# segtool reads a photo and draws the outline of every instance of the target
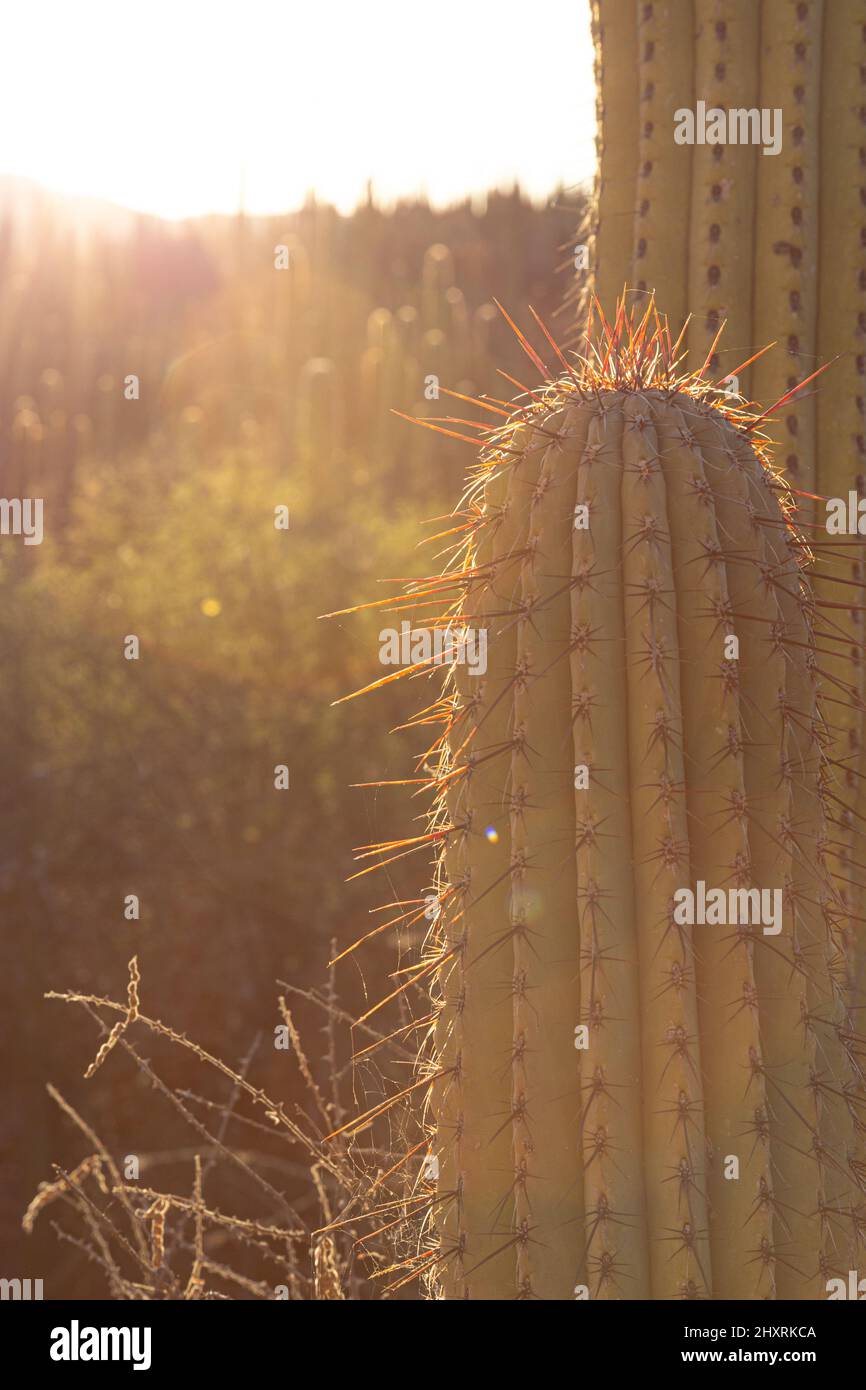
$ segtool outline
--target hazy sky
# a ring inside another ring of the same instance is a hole
[[[97,195],[139,209],[173,217],[237,208],[242,187],[245,204],[253,213],[297,206],[309,187],[346,209],[356,202],[370,176],[382,200],[423,190],[437,202],[518,179],[533,195],[544,196],[560,181],[570,187],[591,176],[594,160],[594,107],[587,0],[366,0],[144,0],[4,0],[0,8],[0,41],[4,54],[0,96],[0,173],[22,174],[65,192]]]

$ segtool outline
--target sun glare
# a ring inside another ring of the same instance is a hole
[[[65,193],[91,195],[166,217],[235,211],[241,202],[253,214],[298,206],[309,189],[346,211],[356,204],[370,178],[378,198],[385,201],[421,192],[437,204],[518,179],[531,195],[544,198],[560,183],[570,188],[591,176],[594,160],[594,104],[587,0],[548,0],[542,26],[528,26],[522,3],[481,4],[442,0],[431,6],[383,0],[372,6],[257,0],[238,5],[152,0],[143,7],[103,0],[67,5],[65,0],[21,0],[6,7],[0,27],[7,56],[0,93],[0,173],[27,177]]]

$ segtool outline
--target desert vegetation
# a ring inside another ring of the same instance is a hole
[[[383,1093],[382,1072],[405,1079],[415,1042],[398,1039],[351,1063],[396,1021],[352,1027],[397,959],[397,932],[383,933],[328,975],[328,960],[370,929],[384,894],[353,862],[353,848],[398,833],[415,810],[410,789],[373,789],[416,750],[411,732],[395,733],[415,704],[398,684],[376,702],[331,706],[379,671],[376,615],[321,623],[319,615],[392,591],[379,580],[422,572],[463,481],[465,445],[392,415],[461,415],[445,391],[502,393],[521,353],[492,296],[554,310],[563,285],[554,275],[576,214],[573,195],[535,208],[516,191],[437,213],[416,202],[383,211],[371,199],[348,218],[313,202],[286,219],[211,219],[175,226],[133,216],[108,231],[65,224],[63,207],[46,198],[23,222],[11,203],[0,240],[0,417],[4,495],[44,498],[44,543],[4,537],[0,561],[2,643],[11,675],[3,685],[3,1050],[11,1080],[2,1122],[4,1246],[10,1265],[45,1281],[46,1296],[176,1296],[188,1287],[196,1202],[236,1216],[243,1287],[205,1271],[205,1290],[252,1298],[280,1283],[306,1297],[331,1257],[311,1236],[356,1195],[361,1173],[387,1171],[389,1134],[356,1138],[351,1165],[323,1138]],[[98,998],[123,1002],[131,957],[139,961],[141,1012],[228,1064],[231,1074],[202,1066],[200,1053],[140,1021],[129,1026],[90,1080],[83,1075],[118,1014]],[[345,1297],[376,1296],[393,1278],[370,1282],[352,1232],[333,1236]],[[395,899],[433,892],[432,865],[416,858],[388,870]],[[178,1195],[178,1207],[113,1191],[127,1155],[138,1156],[141,1189]],[[225,1225],[207,1232],[206,1250],[226,1268]],[[22,1235],[21,1216],[40,1183],[60,1184],[38,1199]],[[42,996],[53,990],[87,996],[73,1007]],[[260,1106],[237,1078],[274,1099]],[[288,769],[288,790],[275,788],[276,766]],[[275,527],[275,508],[288,508],[288,530]],[[391,1260],[384,1236],[375,1261]]]

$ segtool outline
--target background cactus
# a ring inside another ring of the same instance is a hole
[[[327,475],[335,469],[343,444],[342,401],[335,365],[329,358],[319,357],[308,360],[300,374],[298,385],[298,427],[297,446],[307,464],[313,462]]]
[[[491,436],[463,502],[464,532],[453,565],[419,592],[449,597],[439,622],[488,632],[488,666],[481,677],[455,659],[435,713],[443,719],[430,839],[439,844],[438,917],[423,950],[419,978],[434,973],[436,1018],[421,1059],[430,1094],[438,1184],[430,1206],[439,1241],[433,1266],[446,1299],[825,1298],[827,1282],[863,1261],[862,1065],[845,986],[845,903],[830,870],[825,731],[819,702],[818,655],[825,624],[804,572],[808,552],[791,522],[793,498],[769,464],[758,415],[721,401],[699,373],[679,375],[667,330],[627,321],[621,304],[615,330],[602,323],[602,345],[552,381],[533,348],[527,350],[546,378]],[[676,910],[679,889],[779,890],[782,930],[766,933],[767,919],[688,925]]]
[[[589,270],[578,270],[573,297],[584,303],[591,289],[610,318],[623,287],[655,295],[677,334],[688,313],[691,367],[700,367],[723,321],[727,323],[723,358],[710,360],[717,375],[773,342],[778,346],[741,374],[739,386],[760,401],[776,401],[820,364],[843,354],[844,366],[832,372],[827,419],[856,415],[856,429],[844,424],[847,456],[855,446],[858,473],[863,471],[863,345],[866,281],[861,273],[866,105],[866,0],[675,0],[592,0],[597,75],[599,162],[594,203],[576,238],[591,245]],[[779,154],[764,156],[758,144],[675,144],[674,113],[701,100],[708,108],[781,110],[782,144]],[[807,396],[768,427],[779,460],[793,486],[810,493],[824,491],[817,469],[815,403]],[[800,519],[809,520],[809,499],[802,499]],[[847,409],[834,410],[837,394],[848,401]]]

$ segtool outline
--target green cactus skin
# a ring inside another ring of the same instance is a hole
[[[438,1014],[429,1066],[440,1184],[432,1209],[441,1241],[439,1293],[447,1299],[570,1299],[584,1285],[593,1299],[826,1298],[826,1281],[862,1264],[862,1097],[843,998],[844,912],[826,862],[825,757],[818,703],[813,600],[803,574],[803,548],[778,500],[781,484],[755,452],[743,424],[685,387],[605,388],[564,377],[514,417],[486,453],[457,619],[488,631],[488,670],[479,678],[458,663],[446,688],[453,702],[433,822],[445,839],[440,882],[441,915],[431,937],[438,954]],[[783,930],[676,923],[673,894],[701,880],[712,887],[782,889]],[[589,529],[575,528],[575,504],[589,506]],[[725,638],[739,638],[738,659],[725,659]],[[588,1049],[574,1046],[577,1026],[588,1026]],[[730,1154],[739,1159],[739,1179],[724,1176]],[[590,770],[586,790],[573,774],[580,763]]]

